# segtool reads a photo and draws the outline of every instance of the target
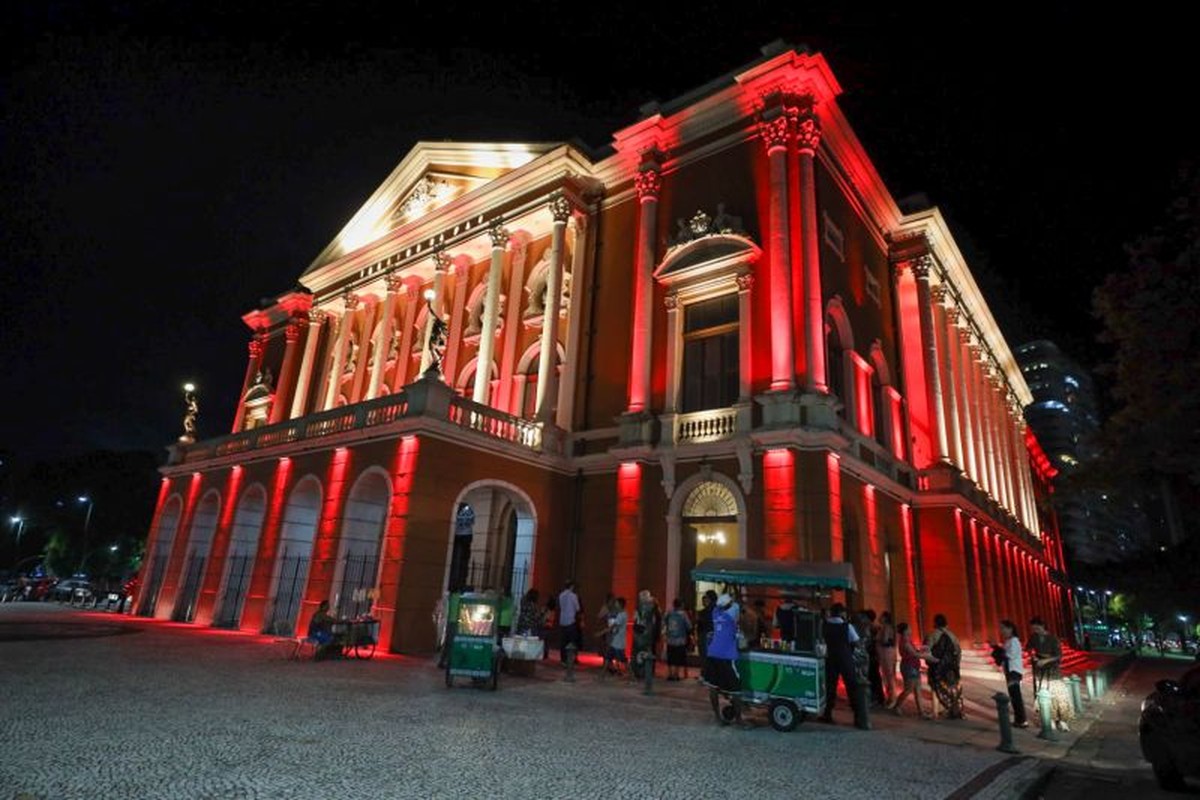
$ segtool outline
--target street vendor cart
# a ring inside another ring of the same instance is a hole
[[[499,620],[501,598],[491,594],[465,593],[459,595],[457,604],[451,603],[450,608],[457,607],[457,612],[453,619],[448,620],[449,653],[446,661],[445,680],[447,687],[452,687],[455,677],[469,677],[476,686],[486,686],[491,690],[498,688],[499,666],[501,655]]]
[[[744,603],[750,594],[786,595],[803,601],[793,609],[795,629],[791,640],[773,639],[747,643],[748,649],[740,651],[736,666],[742,687],[736,695],[744,706],[766,707],[771,726],[779,731],[791,731],[808,715],[819,715],[825,711],[825,645],[821,637],[822,616],[819,609],[832,590],[853,590],[857,589],[852,564],[840,562],[802,562],[711,558],[703,560],[691,573],[691,579],[725,585],[727,592]],[[731,722],[736,712],[731,705],[721,705],[721,700],[730,701],[735,694],[711,688],[714,711],[721,722]]]

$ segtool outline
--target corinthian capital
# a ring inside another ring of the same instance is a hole
[[[745,273],[747,274],[738,275],[736,281],[739,291],[749,291],[752,287],[754,283],[754,275],[750,273]]]
[[[488,231],[488,235],[494,249],[501,249],[505,247],[510,238],[510,234],[503,225],[502,220],[496,219],[491,224]]]
[[[572,211],[572,206],[569,200],[564,196],[562,192],[556,192],[550,196],[549,209],[554,221],[563,223],[567,222],[571,215]]]
[[[661,190],[661,173],[656,165],[644,164],[634,176],[634,182],[639,202],[657,201]]]
[[[914,259],[910,262],[910,266],[916,279],[921,280],[928,280],[933,266],[932,258],[927,255],[923,255]]]
[[[803,154],[814,154],[818,148],[821,136],[819,120],[814,113],[809,112],[798,116],[795,125],[795,132],[798,150]]]
[[[435,271],[444,273],[450,268],[452,261],[449,255],[443,249],[439,249],[434,251],[432,258],[434,265]]]
[[[324,323],[327,317],[327,313],[320,309],[313,308],[308,311],[308,316],[309,324],[315,326],[319,326]]]
[[[347,290],[343,296],[344,308],[346,314],[352,313],[357,307],[359,303],[359,296]]]
[[[780,149],[786,149],[792,134],[792,126],[786,114],[781,113],[771,118],[760,118],[758,124],[759,133],[768,154]]]
[[[264,342],[262,337],[260,334],[256,334],[248,343],[248,352],[251,359],[257,359],[262,355],[264,348]]]
[[[385,281],[386,289],[389,294],[398,294],[404,289],[404,278],[397,272],[389,272],[385,277]]]
[[[298,341],[301,335],[302,330],[307,326],[307,321],[301,318],[291,320],[285,330],[285,339],[288,344],[292,344]]]

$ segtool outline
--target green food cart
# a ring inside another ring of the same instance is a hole
[[[805,562],[710,558],[703,561],[690,573],[693,580],[722,584],[737,598],[756,590],[776,590],[797,597],[807,594],[811,601],[807,607],[797,606],[795,640],[787,649],[777,640],[770,643],[750,642],[751,648],[741,651],[737,664],[742,689],[736,694],[744,705],[767,708],[771,726],[780,731],[792,731],[808,714],[819,715],[825,710],[825,645],[821,638],[821,614],[816,605],[833,590],[856,590],[852,564],[842,562]],[[720,721],[730,722],[736,713],[731,705],[720,706],[719,698],[730,699],[730,694],[713,688],[713,705]]]
[[[446,687],[452,687],[455,677],[469,677],[475,685],[485,685],[494,691],[498,686],[500,656],[499,623],[501,598],[491,594],[465,593],[458,596],[456,617],[449,622],[451,640],[445,671]],[[452,601],[450,608],[456,607]]]

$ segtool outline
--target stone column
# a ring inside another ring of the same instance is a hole
[[[981,483],[977,447],[977,439],[979,424],[973,412],[972,401],[971,363],[969,349],[970,335],[967,329],[959,324],[958,312],[952,317],[956,323],[954,340],[952,344],[956,359],[956,374],[959,385],[958,399],[961,410],[962,442],[968,476],[977,483]]]
[[[449,273],[454,279],[454,286],[450,321],[448,327],[448,344],[445,359],[445,365],[442,371],[447,384],[454,388],[458,372],[459,356],[462,345],[462,334],[467,292],[469,284],[471,263],[467,257],[460,256],[452,260]]]
[[[787,154],[794,127],[784,107],[778,106],[765,111],[759,121],[759,133],[767,152],[769,173],[769,281],[771,300],[771,375],[770,390],[775,391],[788,391],[795,388],[795,363],[792,319],[791,315],[793,304],[790,258],[790,238],[788,205]],[[821,341],[822,353],[824,338],[822,334]]]
[[[326,312],[319,309],[309,309],[308,314],[308,323],[304,351],[291,406],[289,417],[294,419],[305,414],[315,362],[317,349],[326,317]]]
[[[754,274],[749,273],[737,276],[739,312],[739,403],[748,403],[751,398],[753,369],[751,299],[751,292],[754,282]]]
[[[957,344],[956,338],[950,322],[950,313],[955,310],[948,305],[953,302],[944,284],[933,288],[933,296],[941,313],[935,313],[937,342],[939,353],[945,355],[941,361],[945,378],[945,410],[947,433],[948,454],[952,462],[961,470],[965,468],[960,431],[957,397],[958,393],[954,354]]]
[[[379,324],[370,379],[366,399],[372,399],[379,396],[393,337],[396,299],[403,287],[403,280],[398,273],[392,272],[385,275],[386,297],[384,302],[382,319]]]
[[[663,297],[667,320],[666,331],[666,386],[663,411],[664,415],[673,415],[679,411],[679,403],[682,355],[681,350],[681,321],[677,294],[672,292]]]
[[[239,397],[232,428],[233,434],[243,430],[245,411],[245,396],[260,369],[265,346],[265,333],[261,331],[256,331],[248,345],[248,362],[242,388]]]
[[[577,213],[572,217],[571,226],[573,232],[572,245],[571,279],[573,287],[570,293],[570,307],[568,311],[566,358],[559,386],[557,425],[564,430],[570,430],[573,426],[576,377],[581,335],[583,289],[587,224],[587,217],[582,213]]]
[[[947,435],[939,356],[935,331],[930,278],[931,258],[923,255],[914,261],[912,268],[916,283],[919,320],[926,377],[929,384],[929,398],[930,418],[934,425],[934,439],[936,461],[944,462],[948,460]]]
[[[343,297],[344,309],[333,354],[326,394],[322,408],[326,410],[335,407],[340,388],[345,363],[346,349],[353,326],[354,313],[359,301],[357,295],[347,292]]]
[[[523,392],[517,390],[518,381],[514,379],[517,355],[516,350],[522,327],[525,268],[530,241],[529,235],[522,231],[512,237],[509,249],[509,286],[507,296],[509,300],[504,307],[504,319],[500,322],[502,331],[499,364],[499,381],[497,393],[492,402],[492,406],[515,416],[521,416]],[[524,378],[519,382],[523,389]]]
[[[539,357],[538,380],[536,398],[536,415],[539,420],[552,421],[555,416],[555,403],[558,399],[557,384],[558,372],[556,368],[557,356],[556,350],[566,229],[572,210],[570,202],[559,192],[550,199],[550,209],[553,219],[553,227],[551,245],[551,257],[547,275]]]
[[[799,116],[796,126],[796,144],[798,156],[798,173],[800,204],[800,230],[804,287],[806,367],[807,371],[805,387],[808,392],[826,393],[828,389],[828,370],[830,366],[825,363],[824,311],[820,264],[820,239],[815,182],[815,155],[820,139],[819,122],[815,114],[810,111]]]
[[[408,372],[412,359],[412,341],[417,311],[422,301],[419,289],[418,279],[414,278],[404,280],[404,289],[405,305],[402,334],[397,353],[397,362],[392,382],[391,391],[395,393],[408,382]]]
[[[450,264],[449,258],[443,251],[439,250],[434,252],[432,257],[434,264],[433,284],[432,288],[433,296],[427,307],[432,310],[427,317],[422,336],[422,352],[418,374],[418,379],[425,374],[432,361],[432,353],[430,347],[430,340],[433,328],[434,314],[441,316],[443,307],[444,285],[445,276]]]
[[[652,354],[653,282],[656,248],[657,209],[662,180],[658,153],[652,152],[647,154],[634,179],[640,206],[640,212],[637,239],[630,367],[628,412],[633,415],[650,411]]]
[[[494,352],[500,287],[505,249],[509,239],[509,233],[497,219],[492,224],[488,233],[492,245],[479,344],[475,379],[472,400],[477,403],[487,404],[489,400],[489,392],[491,381],[491,367]]]
[[[971,395],[976,426],[976,448],[979,461],[979,474],[977,480],[978,485],[989,493],[993,492],[993,479],[988,432],[990,420],[986,412],[987,406],[983,399],[984,383],[982,376],[982,354],[977,341],[973,339],[969,346],[970,360],[970,377]]]
[[[992,420],[991,430],[993,451],[996,464],[997,486],[996,498],[1000,505],[1007,509],[1011,508],[1011,500],[1008,470],[1009,465],[1004,443],[1005,414],[999,402],[999,371],[994,361],[987,364],[987,390],[986,395]]]
[[[285,330],[285,350],[282,364],[276,385],[269,418],[269,424],[277,423],[286,418],[297,377],[297,361],[299,350],[299,340],[307,325],[307,318],[293,318],[288,324]]]

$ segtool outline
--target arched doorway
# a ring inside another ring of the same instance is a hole
[[[137,614],[141,616],[153,616],[158,597],[165,574],[179,524],[182,510],[182,500],[177,494],[170,497],[164,506],[159,518],[159,522],[151,541],[148,554],[149,568],[145,576],[145,585],[141,593]]]
[[[487,589],[505,590],[513,597],[520,597],[532,584],[536,531],[536,517],[532,502],[525,493],[513,485],[500,481],[482,481],[470,485],[461,492],[455,504],[444,586],[447,591],[458,591],[468,587],[479,591]]]
[[[289,496],[282,520],[278,553],[273,569],[269,606],[270,610],[263,632],[288,636],[292,635],[306,586],[322,500],[321,484],[314,476],[307,476],[298,483]]]
[[[743,497],[737,483],[720,473],[706,471],[683,482],[673,496],[668,516],[667,603],[672,602],[675,597],[681,598],[687,608],[698,608],[700,598],[707,589],[716,587],[703,582],[693,582],[690,577],[691,568],[705,559],[713,557],[730,558],[746,557],[746,511]]]
[[[344,618],[354,617],[369,611],[373,602],[379,570],[379,559],[384,525],[391,497],[391,487],[387,474],[381,469],[372,468],[363,473],[355,483],[347,498],[342,523],[339,551],[332,593],[330,599],[335,615]]]
[[[186,557],[181,578],[181,587],[175,602],[172,614],[173,620],[181,622],[191,622],[194,617],[199,591],[210,552],[212,540],[217,526],[220,506],[220,496],[216,490],[211,490],[201,499],[193,518]]]
[[[236,628],[240,620],[247,590],[249,585],[266,508],[266,493],[261,484],[254,484],[243,493],[235,513],[222,583],[221,598],[213,626]]]

